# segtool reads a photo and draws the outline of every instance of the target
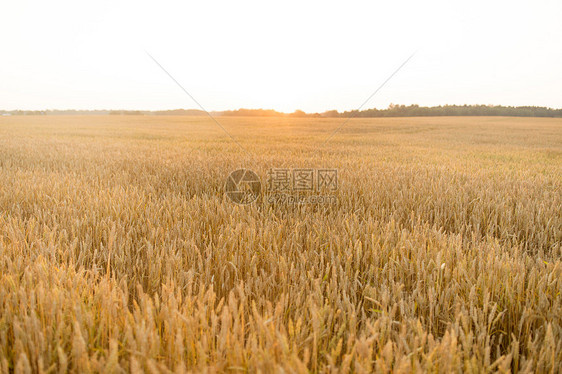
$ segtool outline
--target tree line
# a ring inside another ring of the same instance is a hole
[[[381,117],[410,117],[433,116],[503,116],[526,117],[562,117],[562,109],[555,109],[546,107],[528,106],[460,105],[451,105],[424,107],[415,104],[410,106],[392,104],[386,109],[379,109],[373,108],[360,111],[355,110],[340,112],[333,110],[317,113],[307,113],[301,110],[290,113],[279,112],[271,109],[244,109],[210,112],[214,116],[231,116],[270,117],[319,118],[343,118],[356,117],[360,118]],[[10,111],[0,110],[0,115],[189,115],[194,116],[207,115],[204,111],[193,109],[176,109],[172,110],[151,111],[131,110],[18,110]]]

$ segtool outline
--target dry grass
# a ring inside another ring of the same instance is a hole
[[[121,117],[0,117],[0,372],[179,372],[189,371],[276,372],[413,372],[562,372],[562,120],[509,118],[414,118],[354,120],[326,146],[319,146],[339,120],[252,118],[224,118],[220,120],[253,156],[242,153],[209,119],[190,117]],[[243,165],[263,176],[270,167],[327,167],[340,169],[339,203],[332,206],[236,206],[226,199],[222,189],[227,174]]]

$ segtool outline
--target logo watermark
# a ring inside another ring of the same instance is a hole
[[[327,204],[335,204],[338,200],[335,193],[338,189],[338,170],[325,168],[274,168],[268,170],[266,187],[264,192],[263,201],[272,204],[280,204],[295,205],[314,204],[318,205]],[[256,201],[262,191],[260,179],[257,174],[248,169],[238,169],[229,175],[225,184],[225,193],[234,203],[244,205],[250,204]]]
[[[301,205],[314,204],[321,205],[336,204],[338,200],[336,195],[298,195],[283,193],[276,193],[274,194],[268,194],[267,201],[271,204]]]
[[[239,169],[232,172],[228,177],[225,184],[225,191],[227,196],[236,204],[245,205],[253,203],[259,196],[261,189],[261,183],[259,177],[253,171],[246,169]]]

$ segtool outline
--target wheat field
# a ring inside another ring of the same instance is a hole
[[[353,119],[327,143],[323,141],[341,124],[341,119],[218,117],[221,124],[241,145],[234,143],[210,118],[173,116],[0,116],[0,373],[26,373],[105,372],[109,373],[258,372],[322,372],[562,373],[562,119],[467,117]],[[228,173],[239,168],[252,169],[264,183],[270,168],[337,168],[339,185],[335,204],[273,205],[261,198],[251,205],[235,205],[223,192]]]

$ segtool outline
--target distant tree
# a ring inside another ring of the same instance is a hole
[[[295,110],[294,112],[289,114],[290,117],[298,117],[296,118],[306,117],[307,115],[304,111],[300,110]]]
[[[329,111],[324,112],[320,115],[323,117],[331,118],[334,117],[339,117],[339,112],[336,110],[331,110]]]

